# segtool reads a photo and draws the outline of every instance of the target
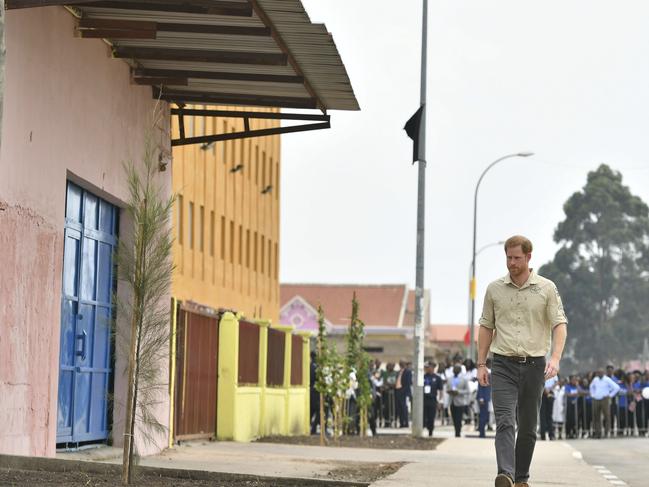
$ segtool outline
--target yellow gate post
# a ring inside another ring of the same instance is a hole
[[[266,407],[267,373],[268,347],[268,329],[270,326],[270,321],[259,321],[256,323],[260,326],[259,345],[259,376],[258,381],[260,389],[260,404],[259,435],[263,437],[268,435],[268,429],[266,413],[267,409]]]
[[[306,435],[310,435],[310,424],[311,420],[310,411],[310,365],[310,341],[311,333],[308,331],[301,331],[296,333],[302,337],[302,347],[302,372],[303,384],[305,399],[305,408],[304,421],[303,425],[304,429],[302,434]]]
[[[280,432],[281,435],[289,435],[290,403],[290,390],[291,368],[291,338],[294,327],[290,325],[273,325],[272,328],[281,331],[285,334],[284,361],[282,392],[282,396],[285,402],[284,405],[284,417],[281,425]]]
[[[236,419],[236,405],[238,378],[239,322],[233,313],[227,312],[222,315],[219,327],[218,375],[217,425],[217,440],[233,439]]]

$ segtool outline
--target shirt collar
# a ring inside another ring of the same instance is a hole
[[[534,269],[530,269],[530,274],[527,281],[519,289],[523,289],[529,286],[534,285],[538,285],[539,281],[538,276]],[[511,279],[509,272],[502,280],[506,284],[510,284],[517,286]]]

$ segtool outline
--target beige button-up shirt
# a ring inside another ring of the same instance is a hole
[[[536,274],[533,269],[528,279],[520,288],[512,281],[509,274],[489,284],[485,295],[483,311],[479,323],[482,326],[496,331],[491,346],[491,352],[503,355],[540,357],[548,354],[550,350],[552,330],[555,326],[568,322],[566,317],[558,290],[553,282]]]

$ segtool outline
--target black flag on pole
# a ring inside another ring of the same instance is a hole
[[[422,115],[424,111],[424,105],[422,105],[406,123],[404,129],[409,137],[413,140],[413,163],[419,159],[419,144],[420,128]]]

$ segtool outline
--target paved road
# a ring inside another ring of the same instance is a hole
[[[582,454],[584,461],[593,466],[603,466],[611,473],[601,475],[614,475],[631,487],[649,487],[649,438],[616,438],[601,440],[569,440],[568,443]],[[612,485],[625,485],[612,482]]]

